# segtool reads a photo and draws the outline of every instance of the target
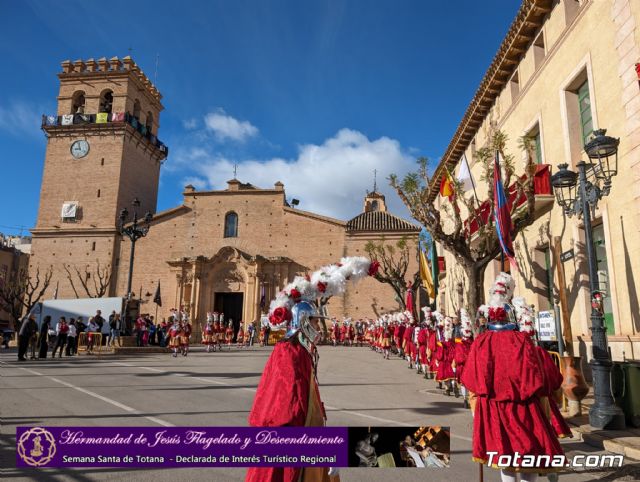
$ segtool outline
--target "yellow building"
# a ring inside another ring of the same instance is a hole
[[[558,164],[567,163],[574,172],[580,160],[588,160],[583,148],[596,129],[607,128],[607,134],[620,139],[618,155],[618,175],[613,178],[611,192],[599,202],[593,221],[593,232],[601,289],[604,293],[605,322],[613,359],[640,358],[640,309],[639,305],[640,265],[640,79],[637,64],[640,60],[640,2],[628,0],[525,0],[471,102],[432,179],[431,198],[446,203],[438,194],[439,183],[446,169],[457,174],[464,153],[477,183],[479,201],[487,198],[487,188],[480,181],[482,167],[477,161],[476,150],[484,146],[491,129],[498,129],[508,136],[507,151],[515,155],[517,176],[525,172],[517,139],[526,135],[532,140],[541,184],[536,190],[536,221],[514,239],[518,268],[516,293],[541,310],[553,310],[554,289],[558,290],[557,267],[553,260],[553,239],[559,236],[562,251],[574,257],[563,262],[568,308],[575,352],[590,356],[590,295],[583,223],[578,217],[565,218],[548,186],[549,176],[558,171]],[[442,249],[448,270],[441,280],[439,306],[451,313],[464,303],[460,288],[465,277],[451,254]],[[501,268],[497,259],[485,272],[484,293]]]

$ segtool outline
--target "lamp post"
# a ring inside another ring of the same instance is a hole
[[[129,217],[129,211],[125,208],[122,209],[119,216],[119,231],[121,235],[129,238],[131,242],[130,256],[126,300],[124,311],[121,318],[126,324],[126,316],[128,304],[132,296],[132,280],[135,252],[135,245],[138,239],[146,236],[149,230],[149,225],[153,217],[148,210],[142,220],[138,219],[138,209],[141,204],[138,198],[134,198],[132,202],[133,210],[133,220],[130,224],[126,224]]]
[[[623,411],[615,405],[610,385],[612,362],[609,352],[602,305],[602,293],[600,292],[596,258],[593,240],[591,212],[596,208],[598,201],[609,194],[611,189],[611,180],[617,173],[617,155],[619,140],[606,135],[606,129],[601,129],[594,132],[594,138],[583,147],[591,162],[581,161],[577,163],[578,173],[569,170],[567,164],[560,164],[558,172],[553,175],[551,181],[558,204],[563,210],[564,215],[582,217],[585,231],[585,241],[589,272],[589,280],[591,296],[591,305],[592,359],[590,363],[593,372],[594,404],[589,412],[589,424],[595,428],[622,429],[626,426]]]

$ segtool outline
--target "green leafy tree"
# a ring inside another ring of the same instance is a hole
[[[455,193],[450,204],[438,202],[437,196],[432,196],[430,187],[433,181],[428,174],[428,159],[418,158],[418,171],[409,173],[401,180],[393,173],[389,178],[390,184],[396,191],[415,219],[422,224],[436,242],[453,255],[465,274],[464,290],[467,308],[472,314],[484,301],[483,279],[486,268],[501,252],[493,218],[491,214],[484,222],[479,214],[477,203],[473,194],[464,192],[461,184],[453,180]],[[494,157],[496,150],[500,153],[503,172],[503,181],[506,193],[515,185],[516,199],[526,196],[526,202],[519,207],[514,202],[510,212],[513,223],[512,240],[527,226],[534,222],[534,207],[535,203],[533,178],[536,170],[532,138],[522,137],[519,143],[520,148],[526,153],[525,164],[525,174],[522,179],[515,175],[514,156],[505,151],[507,136],[500,131],[495,131],[489,136],[490,140],[484,147],[476,151],[476,156],[483,169],[480,181],[486,184],[488,191],[488,200],[493,204],[494,199],[493,178]],[[462,205],[469,214],[467,221],[475,220],[479,228],[472,243],[461,213]]]

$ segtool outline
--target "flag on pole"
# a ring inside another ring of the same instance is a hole
[[[453,182],[451,178],[450,174],[447,169],[442,178],[440,186],[440,195],[444,197],[449,197],[453,196],[455,192]]]
[[[512,222],[507,203],[507,199],[502,180],[499,155],[498,151],[496,151],[494,167],[494,208],[493,212],[495,225],[497,234],[502,251],[509,260],[510,264],[517,270],[517,266],[514,257],[514,251],[511,238]]]
[[[154,297],[153,301],[159,306],[162,306],[161,291],[160,285],[160,281],[159,279],[156,291]]]
[[[264,309],[266,305],[266,297],[265,288],[264,284],[261,284],[261,288],[260,307],[262,309]]]
[[[436,295],[432,275],[431,269],[428,264],[426,257],[421,245],[419,245],[419,262],[420,276],[424,287],[429,297],[429,300],[434,300]]]
[[[431,261],[432,277],[434,288],[434,301],[435,299],[435,295],[439,294],[438,293],[439,275],[439,262],[437,252],[436,243],[432,238],[431,245],[431,256],[430,254]]]
[[[475,191],[475,182],[473,176],[471,172],[465,155],[463,154],[461,161],[460,169],[457,177],[457,181],[462,185],[464,190],[467,191],[474,189]]]

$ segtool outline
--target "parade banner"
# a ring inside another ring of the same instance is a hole
[[[343,427],[172,427],[168,428],[136,427],[17,427],[16,434],[17,453],[16,460],[17,467],[118,467],[137,468],[165,467],[301,467],[318,466],[331,467],[348,466],[347,445],[348,429]]]

